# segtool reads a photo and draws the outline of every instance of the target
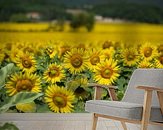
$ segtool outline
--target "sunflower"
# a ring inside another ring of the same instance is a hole
[[[12,47],[12,43],[10,42],[6,42],[8,43],[3,43],[3,45],[0,45],[0,51],[1,55],[3,52],[3,55],[0,56],[1,57],[1,56],[3,57],[4,56],[3,60],[7,61],[11,61],[9,59],[10,52]],[[0,59],[1,62],[1,58]]]
[[[19,73],[20,74],[15,73],[17,74],[12,75],[8,82],[7,83],[5,87],[7,89],[7,93],[10,95],[8,96],[12,96],[17,93],[21,91],[25,91],[34,92],[38,93],[41,92],[41,81],[39,77],[35,74],[23,73],[25,74]]]
[[[163,68],[163,54],[161,54],[155,59],[154,63],[155,61],[156,68]]]
[[[83,78],[78,79],[81,86],[84,88],[88,86],[88,79],[85,77],[81,77]]]
[[[87,67],[88,61],[88,59],[85,51],[82,49],[73,48],[71,51],[66,53],[64,57],[64,67],[68,69],[69,69],[69,71],[73,74],[79,73],[83,71]]]
[[[102,50],[98,50],[94,48],[92,50],[88,51],[89,62],[88,65],[89,69],[93,71],[95,70],[97,64],[103,61],[104,61],[105,58],[102,52]]]
[[[51,110],[58,113],[71,113],[69,112],[73,111],[73,107],[75,106],[72,105],[75,99],[75,97],[71,91],[66,89],[67,88],[57,86],[55,85],[51,86],[48,86],[48,87],[45,92],[45,101],[48,105]]]
[[[54,58],[54,57],[58,52],[57,48],[54,46],[51,45],[45,48],[47,49],[45,51],[47,55],[49,55],[50,58]]]
[[[108,48],[113,47],[113,42],[111,41],[104,41],[102,45],[102,48],[105,49],[110,49]]]
[[[140,68],[152,68],[153,66],[153,65],[150,61],[146,60],[143,60],[139,62],[137,67]]]
[[[67,83],[66,85],[68,90],[69,90],[73,91],[76,97],[81,99],[86,98],[90,95],[89,94],[87,90],[88,88],[88,79],[85,77],[79,77],[75,78],[75,79],[68,82]]]
[[[109,84],[109,85],[113,83],[114,83],[114,81],[118,78],[119,74],[119,67],[117,66],[117,62],[111,59],[110,60],[106,60],[105,62],[98,64],[96,69],[95,72],[94,76],[94,80],[101,84]]]
[[[82,43],[78,43],[77,45],[76,43],[74,47],[80,49],[86,50],[87,47],[86,44]]]
[[[42,56],[44,52],[43,49],[44,51],[44,47],[42,43],[43,42],[38,42],[35,46],[35,50],[34,54],[37,56]]]
[[[72,47],[68,44],[66,44],[62,42],[60,42],[60,44],[58,46],[59,54],[59,58],[62,58],[66,53],[70,51]]]
[[[122,48],[124,45],[124,43],[120,41],[115,41],[114,44],[114,49],[116,50]]]
[[[62,66],[61,65],[57,65],[55,62],[54,64],[50,64],[48,68],[44,73],[43,76],[44,74],[44,79],[48,82],[49,82],[53,83],[58,82],[62,79],[65,78],[65,74]]]
[[[79,78],[81,79],[77,79],[76,82],[77,82],[81,85],[77,86],[76,87],[76,88],[74,92],[75,96],[79,98],[80,99],[84,99],[88,97],[89,95],[88,91],[87,90],[88,86],[88,82],[87,78]]]
[[[10,51],[12,47],[12,45],[15,43],[9,42],[5,43],[4,42],[4,46],[7,51]]]
[[[35,71],[36,69],[36,59],[35,61],[34,56],[29,53],[27,53],[19,52],[16,57],[15,61],[18,67],[21,69],[25,72],[27,72],[31,73]]]
[[[157,49],[155,45],[151,45],[153,44],[146,42],[148,43],[143,44],[145,45],[140,46],[140,51],[139,49],[140,52],[140,56],[141,54],[142,58],[149,60],[151,60],[158,55]]]
[[[22,49],[24,51],[22,52],[29,53],[33,53],[34,54],[36,47],[33,47],[33,44],[27,43],[25,43]],[[36,44],[35,43],[35,45],[36,45]]]
[[[11,61],[16,63],[16,59],[17,55],[20,51],[15,45],[13,45],[10,52],[9,56],[11,60]]]
[[[163,44],[161,44],[157,46],[157,49],[159,53],[163,53]]]
[[[25,43],[21,42],[17,42],[13,45],[19,49],[22,49],[25,45],[26,47]]]
[[[103,50],[103,54],[106,60],[109,60],[111,58],[112,59],[113,58],[115,53],[115,49],[112,47],[111,47],[108,49]]]
[[[129,49],[125,49],[122,53],[121,56],[122,54],[122,60],[124,64],[128,66],[132,66],[136,65],[139,60],[139,56],[137,50],[134,48],[127,48]]]

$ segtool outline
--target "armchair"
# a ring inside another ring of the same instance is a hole
[[[85,110],[91,113],[93,113],[93,117],[92,130],[96,130],[97,120],[98,122],[98,117],[108,118],[111,119],[120,121],[124,130],[127,130],[126,122],[127,123],[141,124],[141,130],[147,130],[148,126],[148,124],[157,125],[159,125],[162,129],[163,127],[163,69],[136,69],[133,73],[128,84],[127,89],[123,98],[122,101],[117,101],[116,95],[114,89],[117,87],[92,83],[88,85],[91,86],[95,87],[95,91],[94,100],[90,100],[86,102],[85,106]],[[100,100],[100,93],[102,88],[103,88],[107,89],[110,95],[111,99],[111,101],[104,100]]]

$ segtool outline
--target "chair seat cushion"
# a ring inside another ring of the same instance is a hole
[[[116,117],[118,117],[133,120],[141,120],[142,116],[143,106],[142,104],[138,104],[134,103],[116,101],[98,100],[90,100],[86,102],[85,106],[85,110],[89,112],[94,113],[105,115]],[[161,113],[160,108],[156,107],[152,107],[151,115],[150,120],[152,121],[159,122],[163,122],[163,117]]]

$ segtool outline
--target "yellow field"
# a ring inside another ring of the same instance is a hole
[[[130,43],[137,42],[139,43],[143,41],[149,41],[153,43],[162,43],[163,41],[163,25],[146,24],[124,23],[107,23],[109,24],[104,23],[100,23],[96,24],[93,31],[92,32],[88,32],[84,29],[80,29],[80,31],[78,32],[72,32],[67,23],[65,26],[65,28],[64,32],[50,32],[42,31],[47,29],[48,27],[48,23],[39,23],[21,24],[5,23],[1,23],[0,26],[0,42],[2,43],[6,42],[23,41],[34,42],[41,41],[58,40],[74,42],[78,42],[97,41],[102,41],[106,40],[119,41]]]

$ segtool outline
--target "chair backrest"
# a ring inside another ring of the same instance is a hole
[[[139,86],[147,86],[163,88],[163,69],[155,69],[151,68],[149,69],[136,69],[133,73],[130,79],[128,84],[127,89],[123,98],[122,101],[136,103],[143,104],[144,98],[144,90],[137,89],[136,87]],[[156,92],[154,92],[153,95],[152,102],[152,106],[159,106],[158,98]]]

